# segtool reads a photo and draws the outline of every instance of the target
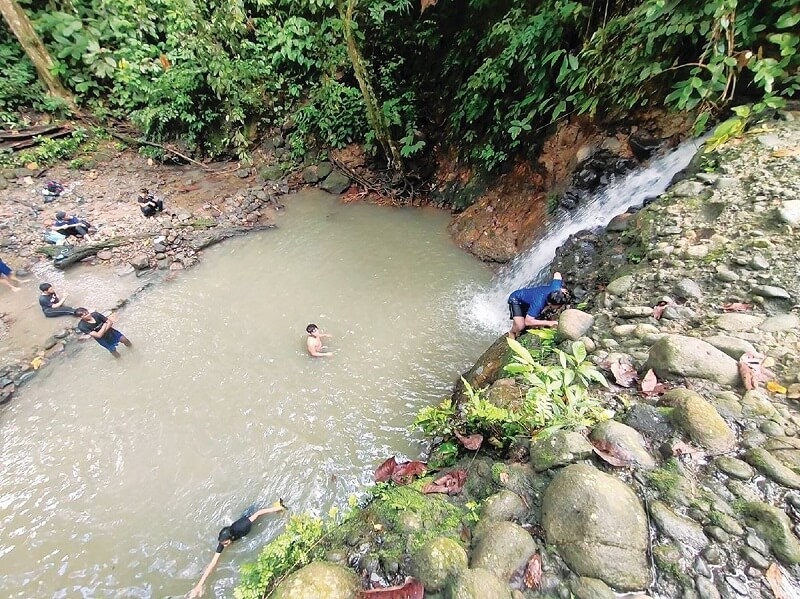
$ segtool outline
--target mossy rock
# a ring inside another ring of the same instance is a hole
[[[800,541],[792,531],[792,522],[784,512],[778,508],[762,502],[746,502],[740,507],[747,521],[769,545],[771,550],[780,561],[788,565],[800,564]]]
[[[412,573],[421,581],[428,592],[437,592],[444,588],[445,584],[456,577],[460,572],[468,568],[468,558],[465,550],[459,543],[452,539],[444,537],[439,537],[426,542],[412,557]]]
[[[361,589],[361,585],[357,575],[350,570],[331,563],[319,561],[314,562],[295,572],[285,579],[275,590],[272,595],[273,599],[318,599],[322,597],[329,599],[358,599]]]
[[[497,522],[486,531],[473,549],[470,565],[475,568],[483,568],[492,572],[501,580],[507,581],[516,570],[524,566],[530,557],[536,550],[536,545],[530,534],[523,528],[510,522]]]
[[[446,599],[511,599],[512,595],[507,585],[491,572],[480,568],[463,571],[459,576],[445,591],[444,595]]]
[[[712,405],[695,392],[684,388],[676,388],[666,393],[661,400],[664,404],[675,408],[670,416],[676,427],[686,432],[694,442],[710,452],[717,453],[724,453],[730,451],[735,447],[736,441],[734,433]]]

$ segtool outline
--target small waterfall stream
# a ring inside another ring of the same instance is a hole
[[[573,211],[559,211],[551,221],[546,224],[541,235],[530,248],[520,254],[496,276],[492,284],[487,289],[473,289],[463,295],[468,298],[462,311],[477,329],[501,332],[508,328],[506,305],[507,296],[516,289],[539,284],[546,275],[559,247],[565,243],[570,236],[583,230],[606,226],[613,217],[633,207],[639,207],[649,198],[656,197],[666,190],[675,174],[687,166],[702,144],[703,139],[686,141],[667,154],[653,159],[649,165],[618,179],[587,198]]]

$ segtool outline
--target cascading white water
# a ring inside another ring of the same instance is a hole
[[[520,254],[496,276],[491,285],[485,289],[474,289],[464,294],[465,300],[461,312],[474,327],[484,330],[503,332],[509,325],[506,300],[510,293],[519,288],[541,284],[558,248],[564,244],[570,236],[581,231],[607,225],[613,217],[633,207],[641,206],[645,200],[659,195],[664,192],[675,174],[687,166],[702,144],[702,140],[688,140],[666,155],[653,159],[649,165],[613,182],[585,200],[573,212],[561,211],[548,223],[541,237],[534,242],[530,248]]]

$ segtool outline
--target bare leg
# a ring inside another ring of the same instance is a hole
[[[1,282],[13,291],[15,292],[19,291],[19,286],[15,285],[12,283],[10,278],[4,275],[0,276],[0,282]]]
[[[110,350],[111,355],[115,357],[116,358],[121,358],[121,356],[117,350],[115,349],[111,351]]]
[[[525,330],[525,317],[521,316],[516,316],[511,320],[513,321],[511,329],[508,334],[508,337],[515,339]]]
[[[120,338],[120,342],[124,344],[125,346],[129,348],[132,347],[132,343],[131,342],[127,337],[123,336]]]

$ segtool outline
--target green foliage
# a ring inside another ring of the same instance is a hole
[[[45,137],[40,139],[38,144],[29,149],[14,153],[6,154],[0,154],[0,167],[9,168],[23,166],[33,163],[41,168],[50,166],[58,161],[71,158],[80,152],[90,152],[97,148],[91,141],[90,134],[84,129],[77,129],[66,137],[53,139]]]
[[[260,599],[285,575],[309,563],[313,557],[313,551],[326,532],[326,527],[320,519],[305,515],[291,517],[284,531],[263,548],[256,562],[243,565],[240,569],[240,581],[234,592],[235,599]]]
[[[590,396],[588,390],[592,383],[608,386],[604,376],[587,358],[586,348],[579,342],[573,342],[570,353],[560,350],[551,344],[538,346],[539,352],[536,359],[529,350],[516,340],[507,339],[514,353],[513,363],[506,365],[505,370],[519,379],[525,387],[525,395],[517,406],[500,406],[488,399],[484,390],[476,390],[462,377],[466,399],[458,408],[448,399],[436,407],[423,408],[418,414],[414,424],[429,435],[451,436],[454,431],[479,432],[506,443],[521,435],[547,435],[561,428],[581,429],[611,417],[612,413],[604,408],[600,401]],[[548,335],[543,335],[545,341],[553,338]]]

